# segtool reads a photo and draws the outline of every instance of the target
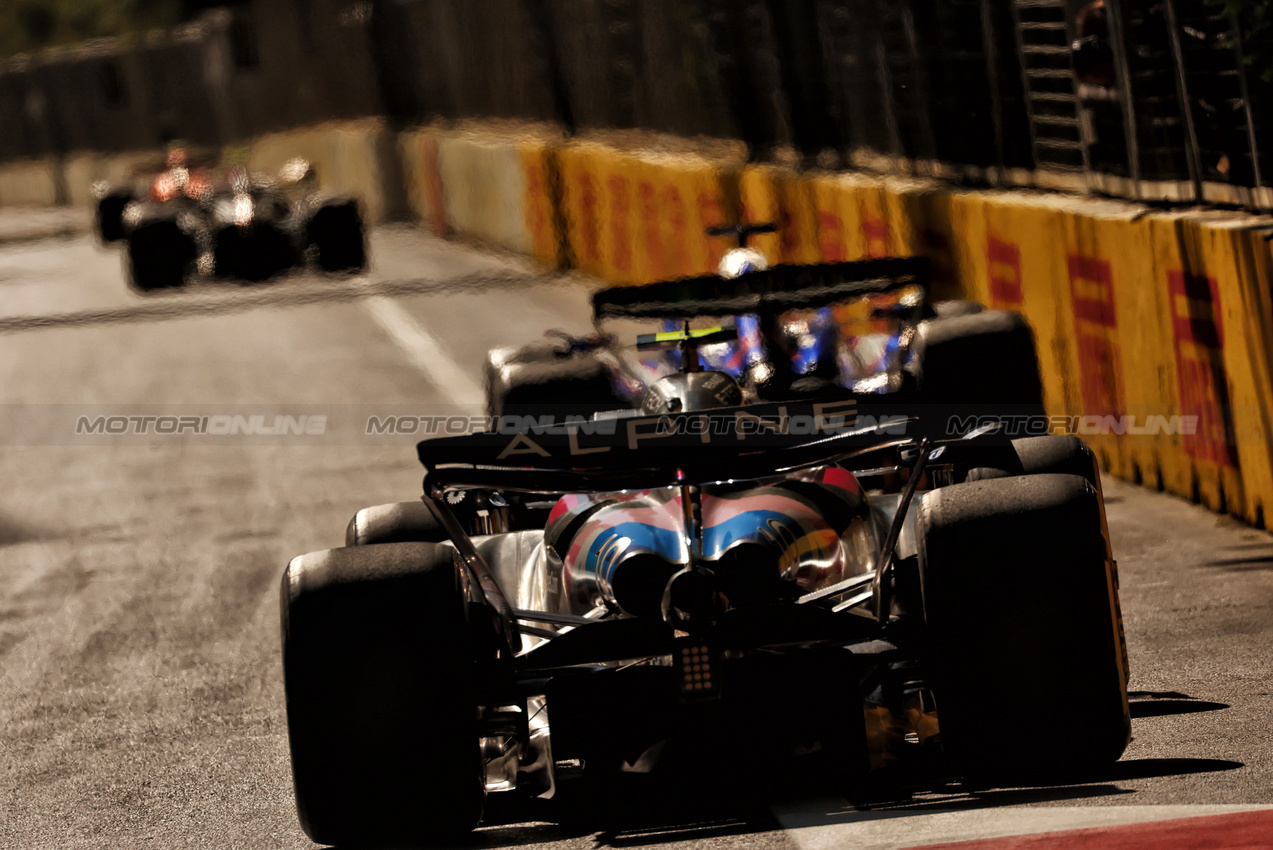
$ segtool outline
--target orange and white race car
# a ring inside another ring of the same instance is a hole
[[[353,198],[328,195],[319,189],[314,169],[303,159],[290,160],[275,176],[252,172],[242,165],[219,166],[216,160],[179,146],[170,149],[160,170],[142,169],[132,186],[112,188],[103,183],[95,187],[97,232],[103,243],[126,241],[131,285],[141,291],[182,285],[195,272],[256,282],[311,261],[325,271],[361,271],[367,263],[364,229],[358,202]]]

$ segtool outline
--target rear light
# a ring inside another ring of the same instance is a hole
[[[683,699],[693,700],[714,699],[720,696],[721,685],[719,653],[703,641],[691,638],[678,640],[676,650],[673,655],[673,664],[677,679],[679,691]]]

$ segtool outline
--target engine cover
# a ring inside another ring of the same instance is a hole
[[[713,572],[731,606],[773,602],[785,588],[816,589],[873,569],[877,546],[866,498],[853,474],[837,467],[825,467],[775,481],[709,486],[701,494],[702,542],[699,565]],[[669,579],[690,562],[679,489],[669,488],[652,491],[562,498],[551,513],[544,540],[561,556],[569,608],[586,611],[602,603],[635,615],[657,614]]]

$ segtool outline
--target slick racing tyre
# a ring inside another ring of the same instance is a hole
[[[455,838],[477,826],[483,805],[484,781],[477,726],[475,665],[466,607],[452,548],[428,544],[391,544],[311,553],[291,561],[282,581],[282,642],[288,724],[297,810],[304,831],[317,843],[355,846],[432,843]]]
[[[316,261],[321,269],[331,272],[361,272],[367,264],[364,228],[357,204],[354,200],[350,200],[327,202],[316,211],[308,225],[308,243],[314,247]]]
[[[98,200],[96,211],[96,222],[98,236],[103,243],[115,242],[124,240],[127,236],[123,218],[125,208],[133,199],[132,191],[120,189],[109,192]]]
[[[911,360],[907,368],[915,380],[922,401],[928,404],[964,407],[969,413],[1042,412],[1042,386],[1033,332],[1021,314],[1005,311],[984,311],[925,320],[918,325]]]
[[[1022,475],[1053,474],[1077,475],[1088,481],[1101,497],[1102,526],[1108,540],[1108,527],[1105,521],[1103,493],[1099,469],[1094,452],[1082,439],[1070,435],[1050,435],[1015,439],[1011,443],[1016,455],[1017,463],[1005,468],[978,467],[970,470],[965,479],[969,481],[987,480]],[[1115,596],[1116,612],[1124,673],[1129,674],[1130,668],[1119,599]],[[1116,589],[1118,585],[1117,564],[1111,560]]]
[[[1118,760],[1130,738],[1130,722],[1115,603],[1117,591],[1103,533],[1099,494],[1086,479],[1073,475],[1041,474],[957,484],[926,493],[917,512],[920,576],[929,650],[928,659],[943,743],[957,770],[972,780],[992,783],[1021,778],[1082,775]]]
[[[440,543],[449,539],[447,531],[434,517],[422,501],[418,499],[414,501],[387,504],[369,507],[358,511],[348,524],[346,531],[346,547],[352,547],[383,543],[422,542]]]
[[[194,239],[181,229],[174,219],[165,218],[142,223],[130,235],[128,241],[128,257],[133,287],[143,292],[161,288],[182,286],[197,253]]]
[[[1011,440],[1017,463],[1006,465],[1002,468],[980,467],[969,470],[967,480],[971,481],[1010,477],[1015,475],[1058,474],[1076,475],[1084,478],[1100,491],[1099,471],[1094,453],[1088,445],[1078,437],[1067,435],[1045,435]]]

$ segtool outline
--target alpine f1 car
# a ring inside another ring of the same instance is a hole
[[[359,271],[366,266],[365,240],[359,207],[355,199],[327,196],[316,190],[314,171],[305,160],[292,160],[275,176],[252,174],[239,165],[219,174],[207,165],[194,165],[185,150],[177,147],[169,153],[164,170],[140,188],[98,188],[97,222],[99,238],[104,242],[126,241],[131,283],[140,291],[182,285],[195,271],[211,272],[219,277],[259,282],[311,259],[324,271]]]
[[[422,500],[365,508],[349,524],[344,548],[298,556],[285,569],[281,592],[285,688],[296,802],[305,832],[325,844],[432,843],[473,829],[495,795],[568,796],[572,787],[602,788],[628,775],[757,773],[790,759],[830,757],[844,776],[869,783],[912,758],[983,784],[1080,773],[1117,761],[1130,738],[1126,662],[1115,572],[1094,454],[1072,436],[1013,436],[1000,424],[1039,409],[1039,380],[1030,331],[1017,316],[928,304],[923,262],[907,259],[772,269],[732,252],[721,275],[599,292],[593,297],[601,334],[491,357],[491,430],[418,444],[425,471]],[[624,339],[614,322],[657,322],[662,330]]]

